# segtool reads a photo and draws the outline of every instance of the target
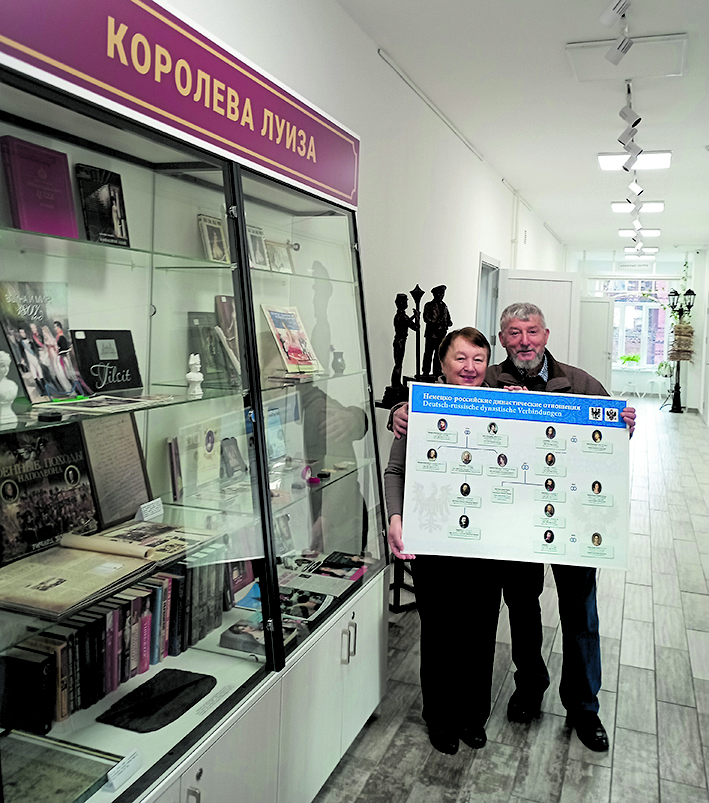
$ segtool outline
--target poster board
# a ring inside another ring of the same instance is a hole
[[[627,403],[617,399],[411,383],[403,519],[403,537],[406,553],[480,557],[598,567],[627,568],[629,515],[629,437],[620,413]]]

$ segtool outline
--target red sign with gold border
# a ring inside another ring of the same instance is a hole
[[[226,153],[238,161],[264,168],[346,204],[356,206],[359,151],[358,138],[166,9],[149,0],[72,0],[68,3],[24,0],[5,4],[0,22],[0,62],[19,69],[28,64],[50,84],[52,75],[61,80],[61,85],[83,96],[105,98],[128,113],[138,113],[174,133]]]

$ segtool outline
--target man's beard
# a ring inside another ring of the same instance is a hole
[[[539,354],[538,354],[531,360],[522,360],[514,354],[510,355],[510,358],[516,368],[520,371],[527,374],[535,374],[542,364],[544,357],[544,350]]]

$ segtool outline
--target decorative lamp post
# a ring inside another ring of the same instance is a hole
[[[670,412],[675,413],[682,413],[680,374],[681,361],[691,360],[693,353],[693,328],[689,323],[683,324],[682,320],[685,314],[689,316],[695,302],[696,294],[690,288],[684,292],[681,301],[679,292],[674,289],[669,292],[668,297],[670,308],[679,318],[679,322],[674,326],[672,347],[668,358],[676,362],[675,383],[673,393],[673,400]]]

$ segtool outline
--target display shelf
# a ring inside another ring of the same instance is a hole
[[[359,288],[359,284],[354,278],[350,279],[327,277],[317,276],[312,273],[305,273],[294,271],[292,273],[286,272],[273,271],[263,268],[251,266],[250,270],[261,278],[267,277],[275,281],[280,280],[294,280],[299,283],[306,282],[310,282],[322,285],[332,284],[348,286],[357,289]]]
[[[296,388],[304,386],[316,386],[333,381],[341,381],[353,377],[366,377],[367,373],[365,369],[345,369],[343,373],[324,372],[309,374],[284,373],[282,376],[273,374],[262,378],[261,392],[265,394],[290,388]]]
[[[63,722],[55,723],[49,735],[68,742],[125,756],[137,751],[140,758],[139,770],[116,792],[101,791],[100,803],[110,803],[124,793],[129,785],[138,781],[144,789],[149,784],[148,778],[155,777],[151,768],[180,743],[184,751],[184,740],[193,744],[221,719],[219,711],[223,708],[233,708],[248,692],[250,688],[267,675],[266,667],[260,662],[225,654],[209,653],[209,661],[205,662],[205,652],[192,646],[178,657],[167,657],[159,664],[150,666],[148,672],[135,676],[88,709],[76,712]],[[217,683],[210,693],[176,720],[154,732],[140,733],[100,723],[95,720],[113,705],[164,669],[177,669],[216,677]],[[228,628],[225,622],[220,631]],[[143,774],[147,780],[140,780]]]
[[[59,401],[55,403],[57,409],[62,412],[62,421],[39,421],[38,416],[40,411],[36,406],[17,413],[17,424],[0,428],[0,432],[41,429],[102,416],[132,412],[143,412],[171,406],[189,404],[228,397],[236,395],[242,396],[245,392],[240,389],[218,389],[206,388],[201,398],[196,399],[188,398],[183,382],[181,386],[184,393],[164,394],[165,398],[152,400],[129,405],[104,408],[88,411],[72,411],[66,406],[68,402],[63,403]],[[174,385],[168,384],[153,384],[152,389],[156,390],[181,387],[176,381]]]
[[[8,227],[0,227],[0,249],[17,253],[34,252],[47,256],[96,262],[113,266],[148,269],[153,262],[153,267],[158,270],[232,270],[235,266],[230,264],[213,262],[205,259],[196,258],[144,249],[131,248],[22,230]]]

